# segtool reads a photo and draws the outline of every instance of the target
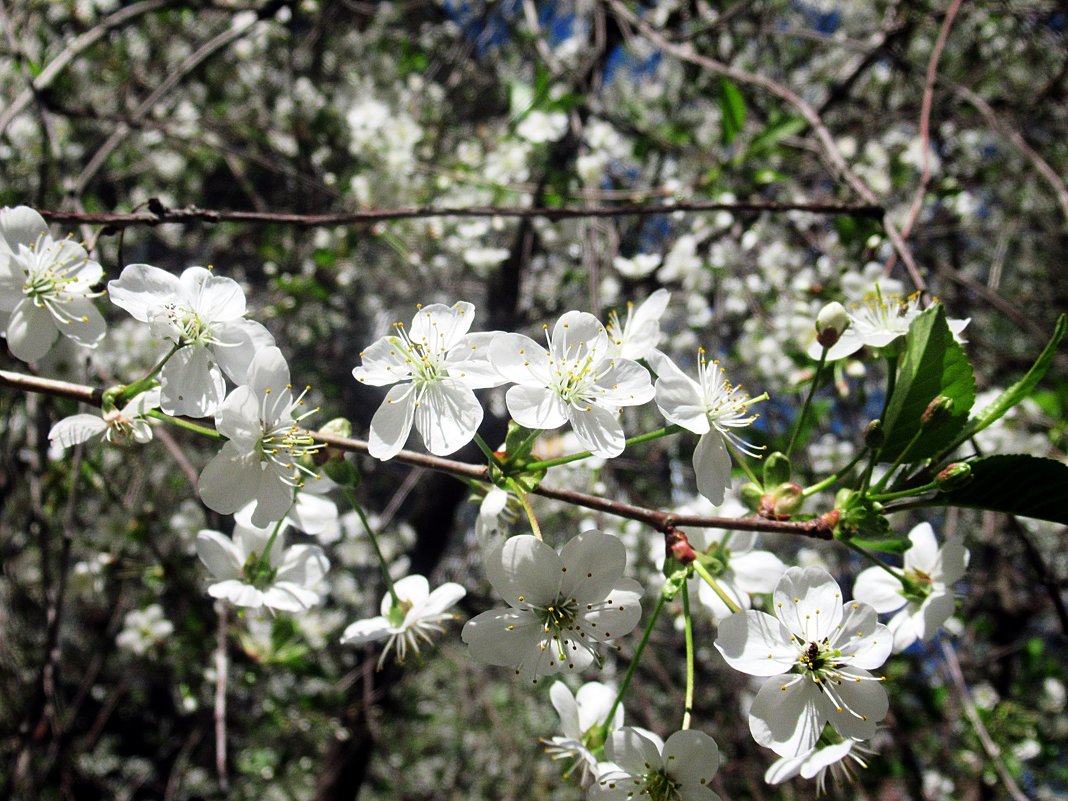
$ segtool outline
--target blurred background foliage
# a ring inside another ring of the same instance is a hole
[[[916,0],[752,0],[683,2],[340,0],[0,0],[0,204],[89,213],[190,207],[312,213],[418,206],[576,207],[688,200],[866,203],[838,174],[810,119],[762,84],[733,79],[698,63],[701,57],[791,89],[818,114],[838,151],[896,226],[906,221],[926,163],[929,180],[908,242],[920,271],[952,317],[971,317],[967,335],[981,391],[1005,387],[1025,371],[1067,305],[1068,17],[1059,3],[1024,0],[962,4],[937,64],[928,143],[919,134],[925,79],[948,8]],[[212,446],[173,429],[142,450],[88,448],[76,460],[48,450],[47,429],[74,404],[4,391],[0,402],[0,795],[28,798],[190,799],[579,798],[580,789],[538,744],[559,728],[546,693],[469,660],[454,628],[435,651],[376,673],[377,652],[338,645],[345,624],[377,612],[382,583],[350,513],[327,548],[333,566],[325,605],[293,619],[228,614],[227,794],[215,758],[216,611],[192,545],[198,528],[231,526],[196,503],[193,483]],[[420,303],[474,301],[480,327],[532,332],[572,307],[606,315],[664,285],[673,293],[662,348],[690,358],[701,343],[753,392],[771,393],[757,439],[782,448],[812,365],[802,345],[825,300],[858,301],[871,287],[912,292],[879,219],[862,214],[723,210],[591,218],[436,216],[336,227],[230,223],[83,229],[110,278],[136,261],[174,270],[207,263],[246,285],[253,317],[265,323],[329,417],[347,415],[362,437],[381,397],[351,380],[358,352]],[[830,798],[990,799],[1068,797],[1064,529],[988,513],[926,514],[941,536],[963,536],[972,554],[953,637],[915,647],[886,666],[892,708],[871,766]],[[464,619],[492,604],[472,530],[477,511],[464,484],[414,468],[362,460],[362,493],[399,568],[465,584]],[[754,690],[713,651],[714,627],[707,617],[699,620],[697,726],[715,736],[726,758],[714,787],[726,800],[810,797],[811,784],[763,785],[769,755],[751,741],[743,711]],[[666,509],[692,503],[689,436],[645,445],[608,464],[560,469],[546,481]],[[841,363],[801,448],[803,478],[817,478],[846,463],[881,403],[879,363]],[[1065,457],[1068,392],[1063,354],[1034,396],[973,444],[981,451]],[[683,636],[665,617],[626,700],[627,722],[667,734],[677,728],[682,706]],[[101,386],[135,377],[159,356],[135,324],[113,308],[108,340],[90,356],[60,350],[40,373]],[[662,545],[654,531],[537,500],[542,525],[557,544],[591,523],[622,535],[631,551],[631,571],[656,595]],[[763,538],[790,563],[827,565],[847,587],[861,565],[839,548]],[[117,644],[132,612],[158,605],[173,630],[151,629]],[[500,442],[506,420],[501,396],[489,394],[485,437]],[[661,426],[652,409],[627,413],[628,432]],[[604,671],[618,679],[637,640],[632,635]],[[567,434],[544,440],[544,453],[575,450]],[[24,370],[3,350],[0,367]],[[897,516],[901,533],[921,517]]]

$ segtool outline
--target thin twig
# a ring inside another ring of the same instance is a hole
[[[220,789],[225,793],[229,791],[229,784],[227,770],[227,739],[226,706],[228,665],[227,646],[228,641],[227,632],[228,613],[226,605],[218,601],[215,606],[218,617],[216,650],[214,655],[216,678],[215,695],[214,699],[215,761],[216,774]]]
[[[832,539],[831,532],[818,519],[801,522],[784,522],[754,518],[737,519],[707,516],[680,515],[602,498],[594,495],[540,485],[531,492],[540,496],[563,501],[586,508],[645,523],[663,533],[675,525],[783,533],[820,539]],[[0,385],[20,390],[50,394],[60,394],[100,406],[102,390],[0,370]],[[457,477],[486,482],[490,480],[487,467],[403,449],[392,459],[396,462],[429,469]],[[368,454],[368,443],[363,440],[335,436],[317,432],[307,432],[316,440],[343,451]],[[200,424],[203,429],[210,431],[210,426]]]
[[[39,209],[41,216],[53,223],[104,225],[115,229],[143,225],[154,226],[165,223],[205,222],[210,223],[233,222],[252,224],[283,224],[301,227],[322,227],[374,223],[405,219],[464,217],[542,218],[552,221],[580,218],[603,218],[633,216],[668,215],[678,212],[775,212],[802,211],[819,214],[852,216],[879,219],[885,214],[884,208],[876,204],[759,201],[719,202],[673,199],[653,204],[630,204],[566,207],[503,207],[485,206],[451,207],[421,206],[320,214],[205,209],[193,205],[171,210],[154,203],[152,210],[132,213],[84,213]]]
[[[985,751],[1010,796],[1017,801],[1031,801],[1021,790],[1009,772],[1001,756],[1001,749],[992,739],[981,720],[964,678],[953,645],[945,638],[941,638],[941,648],[944,656],[946,669],[957,691],[961,705]]]

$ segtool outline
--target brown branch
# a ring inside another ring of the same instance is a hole
[[[802,522],[783,522],[754,518],[738,519],[709,516],[680,515],[625,503],[571,490],[556,489],[542,485],[533,490],[534,494],[620,517],[639,521],[665,533],[680,525],[686,526],[783,533],[820,539],[832,539],[831,534],[818,519]],[[102,389],[50,380],[8,371],[0,371],[0,385],[19,390],[58,395],[99,406],[103,395]],[[456,477],[483,482],[490,482],[488,467],[402,449],[394,458],[396,462],[429,469]],[[318,432],[308,432],[315,440],[345,452],[368,454],[368,443],[363,440],[335,436]]]
[[[654,204],[566,207],[498,207],[490,206],[446,207],[424,206],[319,214],[206,209],[195,206],[169,209],[156,202],[146,211],[130,213],[83,213],[49,210],[38,210],[46,220],[56,223],[102,225],[114,228],[123,228],[141,225],[153,226],[165,223],[232,222],[255,224],[285,224],[300,227],[317,227],[374,223],[405,219],[455,217],[545,218],[551,221],[580,218],[605,218],[631,216],[666,215],[681,211],[700,212],[737,211],[766,212],[804,211],[818,214],[843,215],[881,219],[886,211],[881,205],[825,202],[787,202],[765,201],[716,202],[678,200]]]

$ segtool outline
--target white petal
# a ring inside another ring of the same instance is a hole
[[[276,581],[283,582],[291,582],[305,588],[311,589],[320,582],[329,570],[329,562],[323,552],[317,545],[294,545],[286,550],[284,557],[276,575]]]
[[[213,597],[228,600],[238,606],[257,609],[264,605],[263,593],[245,582],[235,579],[231,579],[209,586],[208,593]]]
[[[210,508],[223,514],[233,514],[255,497],[259,487],[261,466],[258,462],[247,462],[233,443],[227,441],[222,449],[205,467],[200,476],[198,484],[201,500]]]
[[[747,593],[771,593],[787,568],[776,555],[766,551],[751,551],[747,553],[735,553],[736,538],[732,537],[730,544],[732,553],[730,559],[730,570],[733,574],[738,588]]]
[[[914,621],[912,610],[907,607],[900,610],[888,623],[888,627],[893,637],[893,651],[898,654],[911,646],[918,638],[917,626]]]
[[[432,454],[442,456],[451,454],[471,442],[483,418],[483,410],[471,389],[455,380],[443,379],[426,385],[422,396],[414,409],[414,422],[423,439],[425,445]]]
[[[830,642],[851,658],[849,665],[861,668],[872,669],[881,666],[892,652],[893,638],[887,627],[879,624],[875,610],[867,604],[854,601],[847,604],[840,631],[836,637],[832,636]]]
[[[562,732],[566,737],[581,741],[585,730],[580,722],[578,705],[575,697],[563,681],[558,680],[550,687],[550,700],[560,718]]]
[[[914,618],[918,637],[923,640],[930,640],[942,625],[954,614],[956,604],[953,596],[949,594],[933,593],[922,604],[918,614]]]
[[[940,580],[947,588],[963,577],[969,560],[969,553],[961,541],[955,539],[946,541],[941,550],[941,556],[940,575],[936,576],[936,580]]]
[[[100,416],[87,414],[77,414],[58,421],[51,429],[48,436],[49,440],[56,443],[65,448],[69,448],[87,441],[94,436],[103,435],[107,429],[107,425]]]
[[[644,404],[653,398],[655,393],[648,370],[636,362],[621,358],[614,361],[609,369],[599,377],[596,383],[597,389],[596,401],[605,407],[620,407]]]
[[[605,598],[623,574],[626,564],[626,548],[618,537],[594,530],[587,530],[570,539],[560,550],[559,557],[566,571],[560,586],[561,594],[576,597],[581,593],[583,600],[590,599],[599,600]]]
[[[697,434],[705,434],[711,430],[704,401],[700,386],[697,382],[687,376],[666,356],[655,351],[648,359],[658,376],[655,386],[655,398],[657,406],[668,422],[679,425]]]
[[[466,623],[461,632],[462,640],[469,645],[471,657],[488,664],[500,666],[516,666],[521,669],[537,660],[542,633],[542,625],[532,613],[509,609],[494,609],[480,614]]]
[[[410,433],[414,419],[416,392],[413,384],[406,383],[391,387],[386,397],[371,420],[368,448],[370,455],[381,460],[388,460],[397,454],[403,447]]]
[[[541,606],[556,600],[563,579],[565,566],[557,554],[550,546],[530,535],[517,535],[506,540],[484,559],[484,570],[493,587],[510,606],[525,608],[530,605]]]
[[[342,634],[341,643],[353,645],[362,645],[384,639],[394,633],[392,627],[384,617],[377,617],[357,621],[349,625]]]
[[[806,779],[814,778],[822,771],[845,758],[850,752],[855,744],[855,740],[847,739],[841,742],[820,748],[805,760],[801,770],[801,776]]]
[[[583,733],[591,727],[605,722],[618,694],[614,688],[600,682],[588,682],[579,688],[574,698],[578,708],[578,723],[579,731]],[[609,729],[613,730],[622,726],[623,716],[623,704],[619,703]]]
[[[914,527],[910,532],[908,537],[912,546],[905,552],[904,561],[906,569],[919,570],[929,575],[933,575],[938,569],[939,556],[938,543],[930,523],[924,522]]]
[[[866,671],[852,668],[849,673],[855,676],[854,680],[845,679],[834,687],[842,702],[841,712],[827,696],[821,696],[826,708],[826,718],[843,737],[861,740],[869,739],[875,735],[878,723],[886,716],[888,709],[888,698],[884,687]]]
[[[419,611],[422,616],[440,615],[460,601],[466,594],[465,588],[454,582],[447,582],[434,589],[422,604]]]
[[[48,236],[48,225],[37,211],[27,206],[15,206],[17,207],[0,209],[0,236],[14,252],[16,251],[19,244],[29,247],[35,243],[41,235]]]
[[[509,333],[493,338],[489,347],[489,359],[495,369],[507,381],[522,385],[547,387],[551,379],[548,353],[543,347],[529,337],[519,334]]]
[[[826,361],[830,362],[840,360],[849,356],[861,349],[865,343],[858,332],[851,326],[844,331],[838,341],[828,349]],[[818,361],[822,352],[822,348],[817,341],[813,341],[807,351],[807,355],[812,359]]]
[[[790,631],[777,619],[763,612],[749,610],[736,613],[721,621],[715,646],[732,668],[748,674],[758,676],[773,676],[783,674],[794,666],[798,656],[798,647],[790,641]]]
[[[732,485],[731,474],[732,462],[723,435],[714,429],[701,436],[693,454],[693,466],[695,471],[697,487],[700,493],[714,505],[719,507],[724,501],[726,490]]]
[[[798,775],[812,752],[806,752],[796,757],[781,757],[769,767],[764,776],[765,783],[774,786]]]
[[[581,444],[594,455],[603,458],[615,458],[625,449],[625,438],[618,414],[593,404],[584,404],[580,402],[567,405],[566,410],[575,433]]]
[[[191,267],[182,272],[179,280],[183,291],[191,309],[207,321],[218,322],[236,320],[244,316],[246,309],[246,301],[240,285],[231,278],[218,275],[202,267]]]
[[[196,548],[198,556],[215,578],[224,580],[239,579],[242,573],[244,558],[230,538],[226,537],[219,532],[211,530],[202,530],[197,534]]]
[[[178,350],[168,361],[160,372],[161,408],[166,414],[202,417],[213,415],[223,399],[225,392],[225,384],[220,371],[213,365],[206,347],[197,345],[189,345]]]
[[[806,642],[818,642],[833,635],[843,616],[843,606],[840,588],[828,572],[820,568],[806,568],[792,567],[786,571],[773,595],[776,615],[794,635]]]
[[[103,317],[91,300],[84,298],[73,298],[63,306],[64,313],[71,315],[72,320],[57,321],[57,328],[61,333],[79,344],[89,347],[94,347],[104,336],[106,332],[106,324]]]
[[[402,601],[406,601],[414,606],[423,603],[429,596],[429,582],[424,576],[417,574],[411,574],[396,581],[394,585],[394,590]],[[386,617],[393,605],[391,595],[387,592],[383,598],[380,606],[382,615]]]
[[[317,593],[290,582],[278,582],[265,590],[263,594],[263,604],[272,609],[291,612],[298,612],[303,611],[317,604],[320,600]]]
[[[591,611],[580,610],[577,616],[578,626],[586,637],[593,640],[614,639],[624,636],[632,631],[640,620],[641,612],[640,600],[643,593],[643,587],[634,580],[625,578],[619,580],[615,589],[597,606]],[[580,608],[583,602],[580,598]]]
[[[567,405],[551,390],[546,387],[517,385],[510,388],[506,395],[506,403],[510,415],[518,424],[531,429],[555,429],[568,421]]]
[[[906,599],[902,594],[902,583],[885,570],[877,566],[873,566],[862,571],[856,578],[853,589],[854,598],[871,606],[879,613],[886,613],[894,611],[906,603]]]
[[[680,784],[680,792],[694,787],[705,787],[710,783],[719,766],[719,749],[713,738],[699,730],[681,730],[671,735],[664,744],[663,755],[663,762],[666,772]]]
[[[470,329],[474,319],[475,307],[469,302],[459,301],[451,307],[441,304],[431,304],[420,309],[414,317],[409,334],[413,342],[423,344],[435,353],[446,351],[458,345]]]
[[[119,279],[108,283],[108,296],[113,303],[126,311],[141,322],[149,322],[151,313],[162,305],[179,297],[181,290],[179,278],[159,268],[145,264],[131,264],[124,268]]]
[[[258,399],[253,396],[251,389],[247,386],[239,386],[227,396],[215,412],[216,429],[236,445],[241,447],[243,451],[252,451],[262,435],[262,426],[259,415],[260,407]]]
[[[771,749],[781,756],[791,757],[801,755],[813,747],[823,728],[826,718],[820,705],[821,693],[809,679],[794,675],[771,678],[761,687],[751,706],[749,720],[751,733],[757,743]]]
[[[586,312],[570,311],[560,317],[554,327],[550,349],[552,357],[556,360],[568,359],[574,361],[582,361],[592,355],[595,362],[608,354],[609,339],[603,325],[593,315]]]
[[[239,319],[220,323],[213,328],[213,334],[217,341],[212,347],[212,352],[219,366],[230,379],[237,384],[242,384],[246,381],[250,364],[257,353],[276,344],[274,338],[262,324],[249,320]]]
[[[659,770],[663,764],[661,753],[664,744],[649,732],[645,732],[633,727],[624,727],[612,733],[605,744],[605,755],[631,776],[640,776],[652,770]]]
[[[282,480],[274,470],[269,468],[260,471],[255,497],[256,505],[251,518],[253,525],[265,527],[283,518],[293,504],[294,489]]]
[[[298,494],[295,504],[289,512],[288,517],[296,528],[309,534],[318,536],[321,542],[333,542],[340,537],[338,508],[334,502],[311,492],[312,484],[308,488]],[[322,482],[313,482],[317,485]]]
[[[358,382],[371,386],[387,386],[410,378],[412,374],[409,356],[399,337],[381,337],[361,353],[361,365],[353,369],[352,374]]]
[[[38,307],[28,300],[24,300],[17,305],[11,315],[7,330],[8,347],[11,353],[18,359],[25,362],[36,362],[47,354],[58,337],[58,331],[51,314],[43,308]]]
[[[254,396],[259,398],[270,393],[281,394],[290,384],[290,371],[287,363],[280,349],[274,346],[269,346],[257,352],[250,363],[247,375],[247,383]]]
[[[490,346],[496,338],[504,336],[503,332],[487,332],[483,333],[470,334],[457,346],[448,353],[446,363],[450,377],[473,389],[494,387],[503,384],[506,380],[497,370],[490,357]]]
[[[698,601],[708,610],[714,620],[720,622],[735,613],[712,588],[709,584],[696,576],[690,579],[689,585],[691,593],[696,592]],[[731,579],[730,571],[718,577],[718,581],[721,591],[728,597],[743,611],[751,608],[752,604],[748,593],[742,592]]]

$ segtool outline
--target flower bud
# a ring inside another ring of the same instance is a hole
[[[864,442],[867,447],[872,450],[877,450],[881,448],[885,442],[885,433],[881,421],[877,419],[871,421],[866,427],[864,433]]]
[[[921,416],[921,426],[925,428],[940,426],[947,421],[953,415],[954,405],[952,398],[940,394],[930,402]]]
[[[774,486],[789,481],[791,477],[791,465],[789,457],[780,452],[774,452],[767,457],[764,461],[763,468],[763,482],[765,487]]]
[[[971,467],[968,463],[958,462],[949,465],[937,474],[934,481],[942,492],[948,492],[962,487],[971,481],[972,477],[972,471]]]
[[[331,446],[327,446],[320,449],[313,454],[314,463],[333,481],[340,485],[355,488],[360,483],[360,476],[354,465],[347,460],[345,451]],[[342,438],[350,438],[352,433],[351,423],[346,418],[338,417],[329,421],[320,428],[319,433]]]
[[[825,305],[818,314],[815,324],[818,343],[824,348],[829,348],[838,342],[842,334],[849,325],[849,319],[846,310],[841,303],[834,301]]]
[[[690,544],[686,535],[681,531],[671,526],[665,536],[665,544],[668,558],[673,558],[680,564],[684,566],[689,565],[698,557]]]
[[[739,495],[742,502],[750,511],[755,512],[760,508],[763,493],[762,489],[752,482],[748,482],[739,489]]]

